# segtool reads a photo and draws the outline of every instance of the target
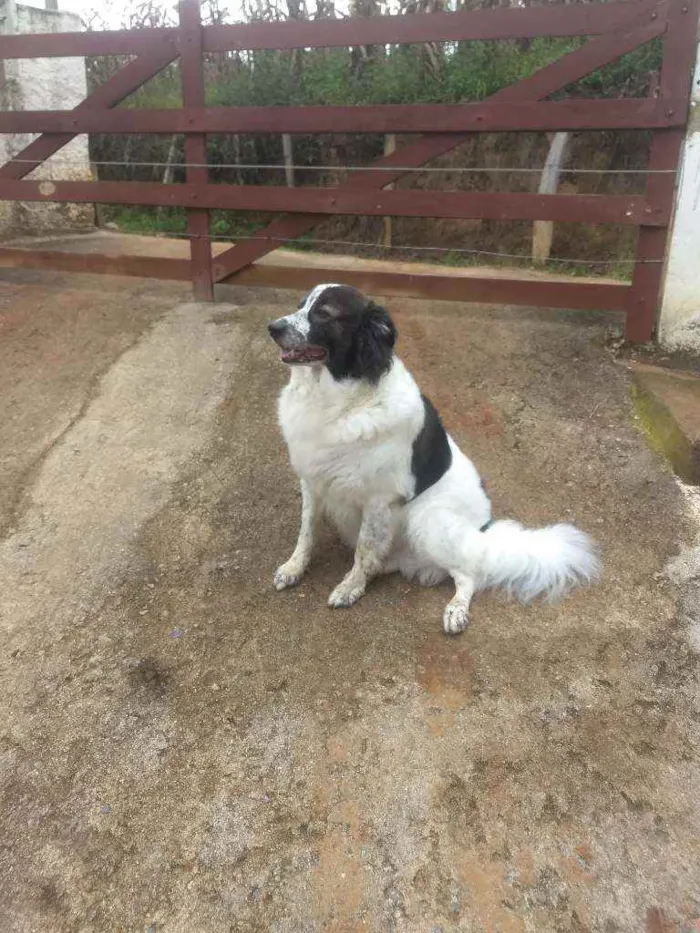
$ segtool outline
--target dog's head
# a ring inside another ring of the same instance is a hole
[[[374,384],[390,368],[397,331],[387,312],[352,287],[334,284],[324,284],[316,287],[306,296],[295,313],[280,318],[268,326],[269,332],[280,348],[282,361],[291,365],[325,365],[335,379],[366,379]]]

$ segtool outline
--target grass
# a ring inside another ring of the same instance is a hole
[[[104,222],[114,223],[123,233],[148,235],[163,234],[174,235],[187,233],[186,211],[181,208],[161,208],[149,209],[133,206],[123,207],[105,206],[102,214]]]

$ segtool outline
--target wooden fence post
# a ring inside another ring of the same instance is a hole
[[[180,18],[180,60],[183,107],[205,107],[205,93],[202,48],[202,31],[199,0],[182,0],[179,10]],[[209,210],[189,207],[187,213],[194,298],[203,301],[214,301]],[[186,179],[188,183],[206,184],[208,180],[206,134],[202,133],[186,133],[185,140]]]
[[[287,187],[295,187],[294,166],[293,140],[291,134],[285,133],[282,137],[283,154],[285,170],[285,179]]]
[[[380,243],[383,247],[388,248],[392,247],[392,219],[390,215],[383,218],[382,233]],[[396,134],[390,134],[384,136],[384,156],[393,154],[396,150]],[[395,186],[393,183],[386,186],[386,190],[394,190]]]
[[[556,194],[569,136],[568,132],[556,132],[552,138],[540,181],[538,193],[543,194]],[[537,265],[545,265],[550,255],[554,229],[554,224],[550,221],[538,221],[533,223],[532,257],[533,263]]]
[[[663,279],[667,243],[682,147],[685,134],[684,126],[654,130],[648,167],[653,172],[647,176],[645,190],[649,211],[665,211],[670,219],[665,226],[640,226],[637,244],[636,259],[628,301],[626,319],[626,338],[633,343],[649,342],[654,335]],[[669,112],[673,113],[673,99],[684,102],[689,99],[698,23],[699,0],[671,0],[668,17],[668,28],[663,40],[663,56],[657,96],[668,99]]]

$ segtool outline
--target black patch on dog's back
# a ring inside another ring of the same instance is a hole
[[[452,463],[452,455],[447,435],[436,409],[427,397],[421,396],[425,412],[425,419],[423,427],[413,443],[411,468],[416,480],[414,496],[417,496],[434,484],[446,473]]]

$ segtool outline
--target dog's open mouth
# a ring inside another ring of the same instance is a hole
[[[324,348],[312,345],[303,345],[281,350],[281,360],[286,363],[290,364],[297,363],[307,363],[320,362],[325,359],[327,352]]]

